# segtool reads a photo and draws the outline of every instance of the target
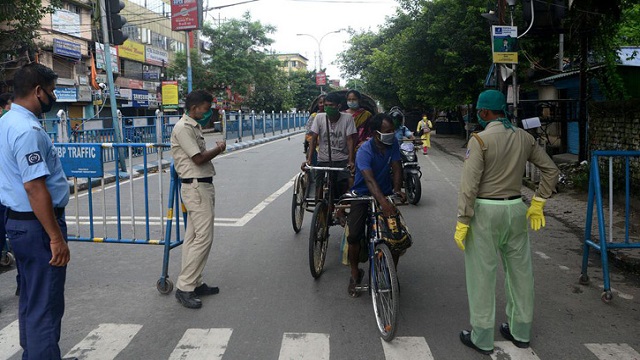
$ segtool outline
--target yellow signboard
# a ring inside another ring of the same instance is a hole
[[[134,60],[140,62],[145,62],[145,45],[137,43],[130,40],[126,40],[123,45],[118,46],[118,51],[119,57]]]
[[[178,81],[162,81],[162,106],[170,108],[177,108],[178,104],[179,104]]]

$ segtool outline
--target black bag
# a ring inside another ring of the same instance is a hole
[[[389,217],[385,217],[380,214],[378,216],[378,229],[381,239],[383,239],[392,252],[403,254],[408,248],[412,246],[412,238],[404,220],[400,212],[397,212],[396,214]]]

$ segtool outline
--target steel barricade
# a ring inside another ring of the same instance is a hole
[[[630,242],[629,236],[630,214],[630,157],[640,158],[640,151],[593,151],[591,161],[590,170],[588,200],[585,229],[584,247],[581,274],[579,282],[584,285],[590,284],[587,272],[589,253],[590,247],[600,251],[603,273],[603,291],[601,298],[603,302],[609,303],[613,297],[610,284],[608,249],[640,248],[640,242]],[[625,185],[625,227],[624,242],[613,242],[613,162],[615,157],[624,157]],[[599,165],[600,157],[609,157],[609,239],[607,235],[604,214]],[[598,223],[598,240],[592,239],[592,224],[594,201],[596,206]]]
[[[163,158],[164,150],[171,145],[150,143],[128,143],[124,144],[104,143],[99,145],[95,144],[56,144],[59,153],[74,148],[73,153],[78,153],[84,147],[92,146],[107,150],[121,148],[126,148],[129,173],[123,173],[119,167],[119,151],[111,151],[115,161],[111,165],[115,176],[107,178],[102,173],[100,177],[78,176],[73,177],[73,192],[66,213],[69,232],[68,241],[146,245],[164,245],[164,252],[161,276],[156,285],[159,292],[168,295],[173,289],[173,283],[169,280],[168,269],[170,250],[182,244],[180,236],[179,201],[179,182],[172,165],[169,175],[169,192],[165,194],[166,185],[162,184],[167,180],[163,169],[170,164]],[[150,185],[150,176],[157,177],[157,195]],[[168,207],[166,217],[164,211],[164,198],[168,196]],[[116,185],[105,187],[106,181],[113,181]],[[155,149],[155,165],[150,156]],[[186,213],[183,207],[183,220],[186,225]],[[141,157],[134,157],[134,152],[141,152]],[[172,238],[172,229],[175,224],[175,236]],[[133,183],[142,180],[141,187]],[[86,178],[86,182],[78,182],[82,178]],[[87,200],[81,204],[80,197]],[[63,168],[66,160],[62,156]],[[102,163],[101,159],[96,159],[96,163]],[[75,224],[75,237],[72,233]],[[101,198],[96,194],[103,193]],[[100,189],[93,189],[97,185]]]

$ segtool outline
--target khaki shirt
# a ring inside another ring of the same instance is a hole
[[[176,124],[172,130],[171,139],[171,151],[174,161],[174,167],[179,177],[184,179],[189,178],[196,178],[211,177],[215,175],[215,170],[211,161],[200,165],[195,164],[192,159],[193,156],[206,150],[206,145],[201,126],[196,121],[185,114]]]
[[[473,216],[476,197],[489,198],[506,198],[520,195],[526,162],[530,161],[540,169],[541,179],[535,196],[545,199],[549,198],[558,181],[559,170],[555,164],[542,147],[537,144],[533,136],[520,128],[507,129],[499,120],[489,123],[484,131],[477,134],[482,141],[483,145],[474,137],[470,138],[463,168],[462,177],[458,199],[458,219],[461,223],[468,224]]]

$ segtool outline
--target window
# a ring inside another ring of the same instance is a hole
[[[53,69],[58,75],[61,78],[74,79],[74,63],[66,59],[59,58],[54,56],[53,59]]]

